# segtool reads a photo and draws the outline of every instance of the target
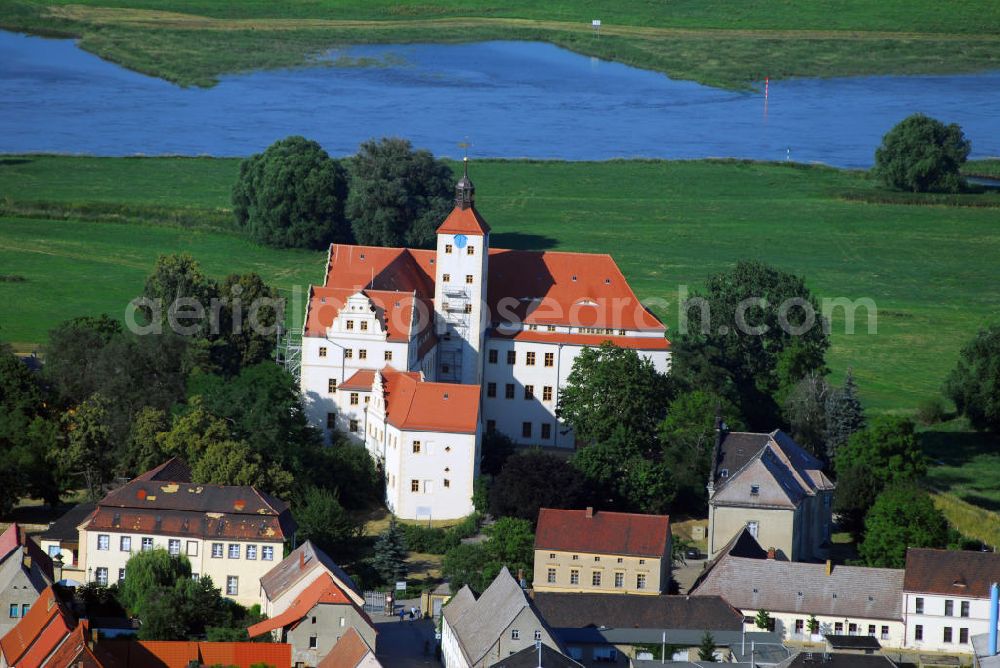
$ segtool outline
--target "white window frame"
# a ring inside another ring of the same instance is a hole
[[[274,555],[274,546],[263,546],[261,558],[265,561],[273,561]]]
[[[212,543],[211,554],[211,558],[223,558],[225,549],[223,543]]]
[[[95,577],[94,581],[99,585],[103,586],[107,586],[109,582],[109,573],[107,567],[97,567],[95,570]]]
[[[237,576],[233,576],[229,575],[231,576],[227,576],[226,583],[226,596],[238,596],[239,586],[239,579]]]
[[[110,534],[98,534],[97,539],[97,550],[102,551],[110,551]]]
[[[131,552],[131,536],[120,536],[120,552]]]
[[[171,556],[178,557],[180,556],[181,543],[180,539],[168,539],[168,552]]]
[[[186,554],[189,556],[198,556],[198,541],[188,540],[186,544]]]
[[[227,559],[240,559],[241,553],[242,552],[240,543],[229,543],[227,551]]]
[[[247,560],[257,560],[257,545],[251,544],[247,544],[245,552]]]
[[[154,547],[154,539],[151,537],[141,537],[141,547],[142,551],[151,551]]]

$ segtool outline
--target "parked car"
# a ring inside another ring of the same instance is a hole
[[[703,555],[697,547],[692,546],[686,548],[684,552],[684,558],[697,560],[703,558]]]

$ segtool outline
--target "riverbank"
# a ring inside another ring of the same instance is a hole
[[[607,4],[576,2],[534,3],[524,0],[497,7],[479,1],[441,0],[410,6],[383,0],[321,0],[317,2],[265,2],[215,3],[208,0],[119,1],[0,0],[0,28],[44,35],[77,37],[84,49],[123,66],[186,86],[212,86],[222,74],[314,64],[319,56],[341,45],[502,40],[546,41],[586,55],[662,72],[672,77],[730,89],[753,87],[765,79],[890,74],[945,74],[1000,69],[1000,6],[989,0],[971,0],[958,9],[929,0],[846,1],[833,13],[816,3],[791,3],[677,0],[668,9],[638,0]],[[590,24],[596,18],[603,20],[599,36]]]
[[[835,319],[829,363],[837,379],[853,366],[867,404],[877,411],[906,411],[938,392],[962,345],[985,323],[995,318],[1000,288],[993,279],[1000,243],[996,222],[1000,195],[967,195],[960,206],[918,198],[907,204],[863,200],[878,189],[860,172],[794,164],[729,161],[615,161],[592,163],[521,161],[476,161],[472,167],[480,209],[493,228],[495,247],[611,252],[641,299],[669,300],[657,313],[676,329],[679,286],[697,289],[707,276],[743,258],[757,258],[804,276],[819,297],[873,298],[878,306],[877,333],[869,333],[863,321],[852,335]],[[103,158],[44,156],[0,156],[0,266],[3,274],[24,279],[0,282],[0,337],[27,351],[44,341],[50,328],[68,317],[106,312],[118,314],[139,290],[158,253],[190,252],[216,277],[235,271],[257,271],[289,297],[322,278],[323,252],[283,251],[254,246],[229,227],[229,194],[240,160],[196,158]],[[302,314],[296,306],[290,314],[298,324]]]

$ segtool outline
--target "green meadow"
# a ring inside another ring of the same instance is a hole
[[[666,73],[673,77],[729,88],[744,88],[770,78],[969,72],[1000,68],[1000,5],[992,0],[965,0],[958,4],[931,0],[840,0],[833,2],[794,2],[787,0],[672,0],[668,3],[626,0],[611,3],[594,0],[515,1],[494,4],[485,0],[430,0],[418,4],[384,0],[247,0],[225,3],[208,0],[0,0],[0,27],[42,35],[78,37],[82,48],[126,67],[184,85],[211,86],[221,74],[305,65],[332,48],[367,43],[462,42],[489,40],[541,40],[585,54]],[[604,22],[599,36],[591,28],[592,19]]]
[[[996,280],[996,258],[1000,256],[1000,196],[995,194],[903,199],[908,204],[888,203],[864,173],[793,164],[726,161],[617,161],[593,163],[480,161],[471,166],[480,209],[493,228],[493,246],[612,253],[640,298],[658,300],[657,312],[675,331],[681,291],[698,289],[706,277],[744,258],[756,258],[802,275],[819,298],[872,299],[877,307],[876,331],[869,333],[866,309],[860,309],[856,332],[846,333],[841,311],[835,312],[829,362],[836,380],[853,367],[867,405],[875,411],[910,411],[922,400],[937,394],[961,347],[980,326],[997,319],[1000,287]],[[9,156],[0,159],[0,276],[16,278],[0,281],[0,337],[27,351],[44,343],[48,329],[68,317],[100,313],[123,314],[127,302],[138,293],[158,253],[188,252],[217,278],[231,272],[256,271],[292,299],[322,278],[325,253],[269,249],[253,245],[231,228],[227,194],[239,167],[236,159]],[[293,327],[301,322],[301,304],[292,302]]]

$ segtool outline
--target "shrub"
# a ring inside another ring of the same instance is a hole
[[[955,124],[946,125],[922,114],[913,114],[899,123],[884,136],[881,146],[876,150],[873,174],[887,186],[893,189],[916,192],[960,192],[965,186],[960,170],[971,150],[971,144],[965,137],[960,127]]]
[[[942,399],[938,397],[933,397],[920,403],[917,409],[916,416],[916,420],[923,425],[931,425],[939,423],[945,418],[945,408]]]

